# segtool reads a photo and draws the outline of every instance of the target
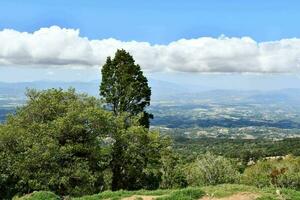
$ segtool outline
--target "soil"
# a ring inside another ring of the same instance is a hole
[[[220,198],[210,197],[206,196],[200,199],[201,200],[254,200],[258,198],[259,196],[258,194],[252,193],[247,193],[243,192],[245,193],[239,193],[226,197]]]
[[[155,196],[141,195],[135,195],[133,196],[124,198],[121,200],[135,200],[139,199],[148,200],[154,200],[158,197],[160,196]]]
[[[227,197],[219,198],[212,197],[206,196],[198,200],[253,200],[257,199],[260,195],[253,193],[244,192],[242,193],[238,193]],[[160,196],[156,196],[140,195],[132,195],[134,196],[124,198],[121,200],[135,200],[139,199],[148,200],[154,200]]]

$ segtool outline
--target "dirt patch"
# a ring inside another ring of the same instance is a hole
[[[246,193],[238,193],[227,197],[219,198],[212,197],[206,196],[200,199],[201,200],[253,200],[257,199],[260,195],[253,193],[248,193],[244,192]]]
[[[154,196],[140,195],[135,195],[133,196],[124,198],[121,200],[135,200],[139,199],[148,200],[154,200],[160,196]]]

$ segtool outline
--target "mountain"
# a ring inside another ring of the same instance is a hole
[[[152,90],[152,99],[154,102],[159,101],[164,101],[183,102],[190,103],[196,101],[200,101],[215,103],[224,103],[228,104],[233,103],[256,103],[260,104],[271,103],[287,103],[300,104],[300,89],[288,89],[264,91],[252,90],[226,90],[203,87],[192,85],[188,85],[153,79],[149,79],[149,84]],[[88,95],[99,96],[99,87],[100,79],[87,82],[74,82],[52,81],[42,81],[26,82],[12,83],[0,82],[0,96],[22,98],[24,99],[26,88],[34,88],[39,90],[51,88],[59,88],[66,89],[73,87],[79,92],[87,93]]]
[[[39,90],[51,88],[59,88],[66,89],[70,87],[74,87],[78,92],[82,92],[87,93],[90,95],[97,96],[99,95],[99,88],[100,80],[95,80],[87,82],[74,82],[52,81],[44,81],[24,82],[12,83],[0,82],[0,95],[20,96],[24,97],[24,93],[26,90],[26,88],[34,88]],[[196,91],[194,90],[200,91],[204,90],[201,88],[197,88],[190,86],[185,86],[178,84],[170,82],[153,79],[149,79],[149,84],[152,89],[152,99],[159,99],[172,98],[179,94],[188,93],[192,93]]]

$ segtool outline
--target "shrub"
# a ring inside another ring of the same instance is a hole
[[[290,188],[300,190],[300,158],[296,158],[290,156],[282,160],[266,160],[257,162],[256,164],[247,168],[246,169],[242,177],[242,183],[250,185],[254,185],[258,187],[272,186],[279,187]]]
[[[270,185],[271,184],[271,180],[269,176],[273,167],[272,164],[272,163],[265,161],[259,161],[258,163],[247,168],[246,169],[243,174],[241,180],[242,183],[245,184],[249,185],[253,185],[257,187],[265,187]]]
[[[194,162],[187,167],[186,173],[188,184],[192,186],[198,186],[213,185],[227,183],[234,183],[239,182],[240,175],[237,169],[231,160],[225,158],[221,156],[217,156],[210,153],[206,153],[206,154],[200,157]]]

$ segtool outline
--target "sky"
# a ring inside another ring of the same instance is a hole
[[[0,81],[7,82],[33,81],[40,80],[85,81],[100,79],[100,67],[104,62],[107,56],[113,56],[116,49],[123,48],[129,51],[145,72],[148,77],[185,84],[191,82],[196,85],[211,85],[233,89],[238,88],[267,88],[274,89],[300,87],[300,27],[297,22],[300,17],[300,1],[264,0],[239,1],[235,0],[211,0],[207,1],[193,0],[186,1],[172,0],[161,1],[157,0],[145,1],[132,0],[108,1],[83,0],[71,1],[45,0],[41,1],[35,0],[2,0],[0,4]]]

